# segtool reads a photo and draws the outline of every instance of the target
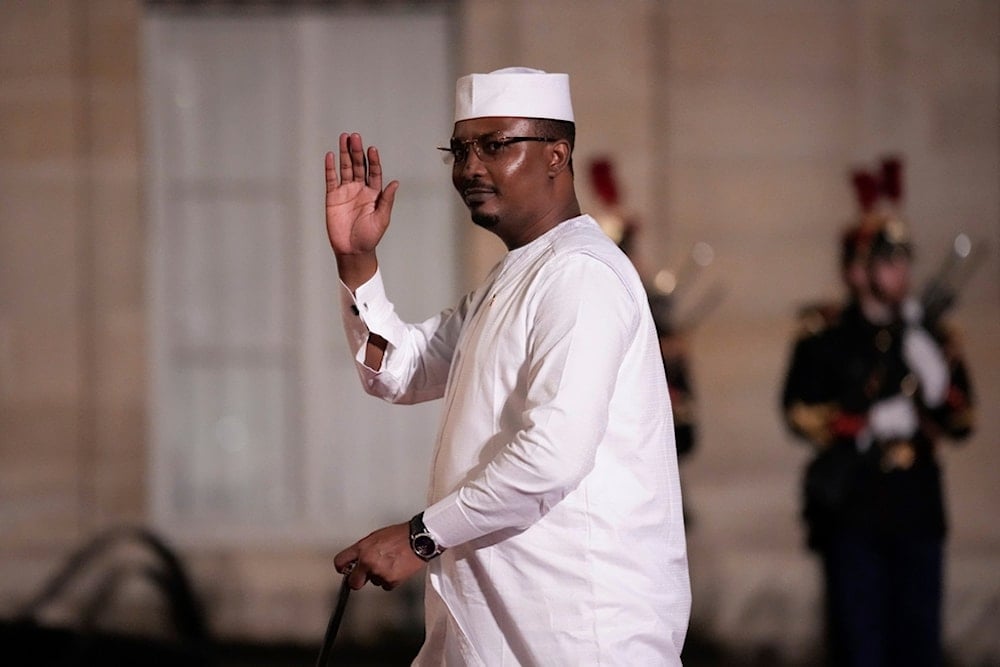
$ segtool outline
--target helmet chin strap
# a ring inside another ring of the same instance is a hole
[[[887,324],[900,317],[902,307],[909,288],[891,287],[887,291],[877,278],[877,274],[870,264],[867,270],[867,285],[860,299],[863,312],[869,320],[877,324]]]
[[[886,300],[872,291],[865,295],[860,301],[862,311],[867,319],[875,324],[882,325],[886,325],[892,322],[895,318],[899,309],[898,304],[894,304]]]

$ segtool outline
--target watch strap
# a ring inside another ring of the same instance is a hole
[[[423,512],[421,512],[410,519],[409,525],[410,541],[411,548],[415,554],[423,560],[428,561],[436,557],[441,554],[443,550],[430,533],[423,522]]]

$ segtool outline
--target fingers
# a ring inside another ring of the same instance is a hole
[[[362,138],[359,133],[342,133],[339,138],[339,162],[341,183],[355,182],[366,184],[366,164]]]
[[[345,576],[351,589],[359,591],[368,581],[387,590],[386,583],[383,579],[372,572],[374,564],[362,559],[360,543],[356,543],[335,556],[334,563],[336,570]]]
[[[363,587],[369,578],[368,568],[360,564],[360,555],[356,544],[336,555],[334,561],[335,568],[341,574],[345,576],[351,589],[357,590]]]
[[[325,171],[326,191],[328,195],[337,188],[338,184],[337,174],[335,168],[335,157],[333,151],[328,151],[325,155]]]
[[[366,168],[365,153],[361,136],[354,132],[350,137],[348,145],[353,177],[354,182],[366,183]]]
[[[373,188],[380,191],[382,190],[382,170],[379,153],[375,146],[369,146],[367,153],[368,157],[368,185]]]
[[[359,556],[357,545],[355,544],[337,554],[334,559],[335,570],[342,574],[347,574],[352,570],[356,568]]]
[[[387,580],[381,576],[374,573],[370,565],[361,563],[360,561],[350,561],[346,567],[338,569],[346,578],[348,584],[351,589],[356,590],[363,588],[365,584],[369,582],[387,591],[393,590],[398,585],[397,582]]]
[[[342,133],[339,137],[338,147],[339,159],[339,184],[354,182],[361,183],[381,192],[383,185],[383,172],[379,152],[375,146],[369,146],[366,153],[361,135],[357,133]],[[326,179],[328,191],[338,186],[332,153],[328,153],[326,157]]]
[[[376,531],[336,555],[334,561],[338,571],[346,575],[349,586],[356,590],[361,588],[368,582],[387,590],[392,590],[425,566],[425,562],[415,555],[409,545],[409,530],[407,522],[383,528]],[[347,569],[350,563],[357,561],[353,571],[348,573]]]
[[[341,184],[353,181],[354,174],[353,169],[350,152],[350,143],[351,135],[346,133],[342,133],[339,138],[339,157],[340,179]]]
[[[376,209],[382,209],[384,206],[387,210],[387,214],[391,212],[396,192],[400,185],[398,181],[391,181],[382,193],[376,204]]]
[[[369,146],[367,153],[368,161],[368,185],[374,189],[381,191],[383,190],[383,173],[379,150],[374,146]],[[399,181],[393,181],[388,184],[381,196],[379,207],[384,203],[391,210],[394,199],[395,193],[399,186]]]

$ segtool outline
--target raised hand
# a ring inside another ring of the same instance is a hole
[[[388,226],[395,193],[399,186],[398,181],[392,181],[383,189],[382,168],[378,151],[373,145],[367,149],[367,161],[361,135],[342,133],[339,138],[339,176],[334,154],[329,151],[325,157],[326,197],[326,224],[329,241],[338,261],[338,265],[342,278],[354,278],[356,274],[374,272],[375,263],[374,252]],[[362,280],[371,274],[356,276]]]

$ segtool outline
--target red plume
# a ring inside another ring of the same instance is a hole
[[[882,160],[881,167],[881,186],[883,194],[894,204],[898,204],[901,202],[903,193],[903,184],[902,163],[901,159],[895,156],[887,156]]]
[[[593,160],[590,168],[592,185],[598,196],[602,200],[605,205],[613,207],[617,205],[619,196],[611,162],[608,159],[602,158]]]
[[[865,213],[870,212],[873,208],[879,196],[879,185],[874,175],[867,171],[858,169],[852,172],[851,177],[859,207]]]

